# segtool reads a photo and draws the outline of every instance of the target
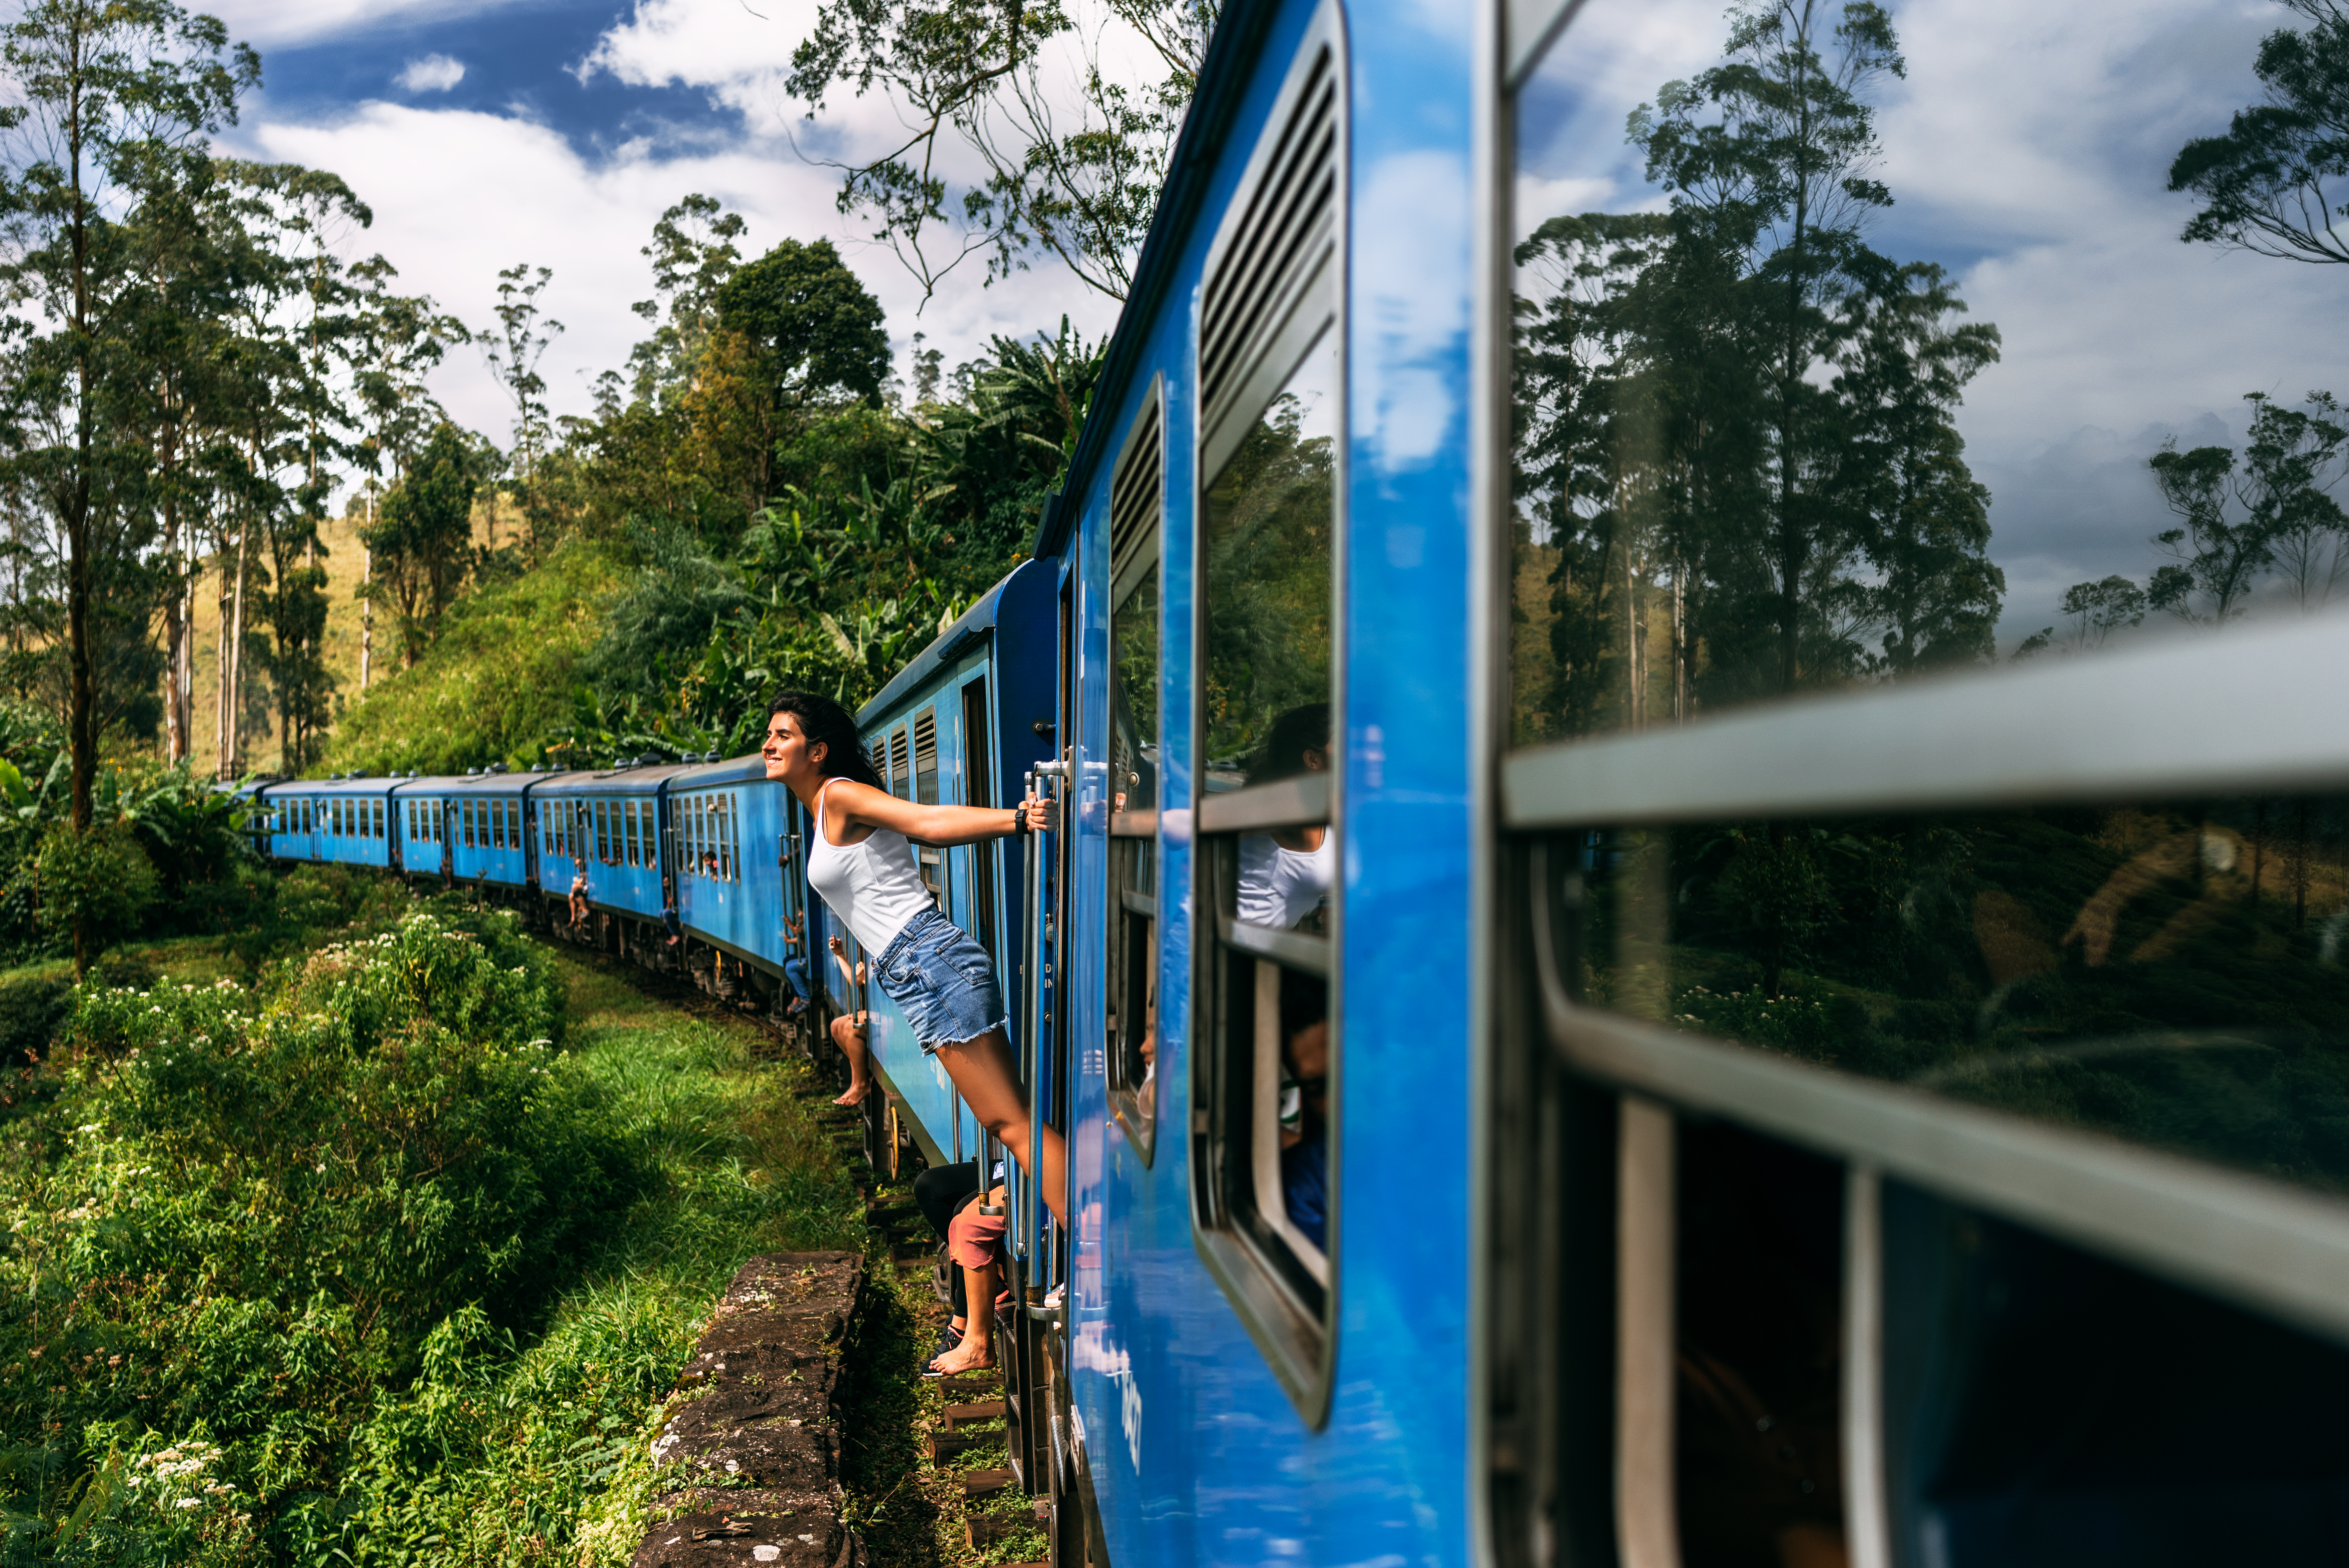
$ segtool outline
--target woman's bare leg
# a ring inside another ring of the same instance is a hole
[[[851,1078],[847,1090],[833,1103],[845,1108],[859,1105],[871,1088],[869,1059],[864,1030],[857,1020],[843,1015],[833,1019],[831,1026],[832,1037],[848,1060]]]
[[[975,1118],[1009,1149],[1023,1171],[1027,1166],[1031,1131],[1028,1109],[1019,1087],[1013,1058],[1004,1032],[998,1028],[970,1042],[938,1047],[936,1054]],[[1046,1204],[1065,1228],[1066,1215],[1064,1143],[1059,1132],[1048,1126],[1041,1129],[1041,1187]]]

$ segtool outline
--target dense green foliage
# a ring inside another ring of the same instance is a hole
[[[829,397],[808,391],[809,366],[854,365],[860,312],[815,246],[785,258],[818,272],[819,348],[792,347],[794,370],[781,371],[781,328],[768,325],[756,356],[759,418],[733,423],[714,413],[750,340],[725,326],[726,290],[761,278],[761,309],[781,311],[765,262],[735,270],[714,242],[688,269],[686,237],[662,239],[674,293],[667,320],[636,356],[638,397],[575,430],[563,455],[572,537],[519,575],[489,582],[450,605],[419,664],[377,687],[345,717],[328,760],[377,772],[605,760],[641,753],[751,749],[769,691],[791,684],[862,701],[1023,556],[1083,420],[1102,351],[1068,329],[1024,344],[999,338],[988,359],[961,368],[948,401],[874,407],[844,383]],[[773,499],[745,511],[740,485],[753,469]],[[708,314],[684,300],[694,286],[709,294]],[[699,357],[674,364],[693,340]]]
[[[2,1561],[106,1563],[610,1562],[624,1557],[642,1494],[644,1436],[711,1292],[748,1253],[776,1245],[854,1245],[862,1227],[851,1190],[830,1172],[819,1138],[726,1036],[684,1022],[645,1030],[643,1008],[610,982],[563,973],[502,918],[376,903],[374,920],[272,969],[261,983],[80,988],[58,1057],[2,1090],[0,1203],[12,1228],[0,1264],[0,1477],[9,1532]]]

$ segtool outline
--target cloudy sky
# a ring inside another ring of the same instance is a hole
[[[498,270],[522,262],[554,269],[543,304],[566,329],[543,364],[556,412],[585,412],[594,375],[621,363],[644,325],[626,307],[651,294],[648,264],[640,253],[659,213],[688,192],[707,192],[747,218],[746,255],[786,238],[832,237],[883,304],[902,368],[910,334],[923,330],[951,365],[978,353],[990,335],[1055,327],[1063,310],[1092,333],[1114,321],[1114,304],[1059,275],[1027,274],[988,288],[974,257],[916,316],[920,291],[892,256],[833,211],[834,175],[807,160],[881,146],[897,126],[885,104],[843,102],[812,129],[780,83],[815,9],[814,0],[244,0],[206,6],[263,53],[264,83],[231,139],[243,153],[336,170],[373,210],[373,229],[347,241],[354,256],[379,251],[399,269],[404,289],[429,294],[473,326],[491,324]],[[505,440],[512,414],[475,354],[459,349],[434,387],[462,422]]]
[[[2318,387],[2349,396],[2349,350],[2333,326],[2349,294],[2349,267],[2309,266],[2180,243],[2192,202],[2164,189],[2169,162],[2188,139],[2223,130],[2230,113],[2258,96],[2251,64],[2260,37],[2290,17],[2270,0],[1894,0],[1908,75],[1879,88],[1883,178],[1897,200],[1869,235],[1886,254],[1948,265],[1974,316],[2000,326],[2004,356],[1970,388],[1961,418],[1975,474],[1992,490],[1993,554],[2009,578],[2006,642],[2056,619],[2055,603],[2069,584],[2116,572],[2143,582],[2157,562],[2147,536],[2170,524],[2144,462],[2170,436],[2186,445],[2234,443],[2245,425],[2243,394],[2261,390],[2291,403]],[[1659,201],[1623,139],[1624,116],[1667,80],[1694,75],[1714,60],[1723,36],[1721,0],[1645,0],[1636,5],[1589,5],[1549,59],[1524,133],[1519,209],[1526,217]]]

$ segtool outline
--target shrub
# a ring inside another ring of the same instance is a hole
[[[126,822],[116,821],[78,833],[61,822],[43,836],[34,863],[40,924],[56,938],[69,938],[79,924],[86,932],[93,953],[136,931],[160,892],[158,872]]]
[[[182,1538],[172,1562],[232,1563],[256,1548],[240,1516],[268,1521],[314,1510],[371,1463],[354,1434],[465,1346],[532,1326],[565,1249],[633,1191],[628,1166],[597,1116],[591,1087],[561,1050],[560,990],[548,962],[498,918],[471,934],[419,913],[387,934],[322,949],[262,995],[230,983],[135,991],[90,983],[77,991],[59,1098],[16,1124],[17,1176],[0,1214],[15,1239],[0,1264],[0,1427],[27,1447],[0,1465],[20,1476],[78,1470],[83,1497],[102,1499],[80,1530],[90,1561],[105,1561],[156,1493],[157,1465],[182,1463],[202,1441],[211,1534]]]

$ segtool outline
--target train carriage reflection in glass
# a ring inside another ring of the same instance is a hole
[[[1532,0],[1506,7],[1496,211],[1509,287],[1488,315],[1510,399],[1495,428],[1502,764],[1484,1386],[1494,1549],[1507,1563],[1977,1564],[2314,1563],[2349,1561],[2349,1447],[2333,1415],[2349,1388],[2349,720],[2319,693],[2348,656],[2349,534],[2331,497],[2349,449],[2335,347],[2300,325],[2332,269],[2282,266],[2327,242],[2297,206],[2320,177],[2253,149],[2261,86],[2343,101],[2286,65],[2349,37],[2332,7],[2116,6],[1983,18],[1934,4],[1650,7]]]

